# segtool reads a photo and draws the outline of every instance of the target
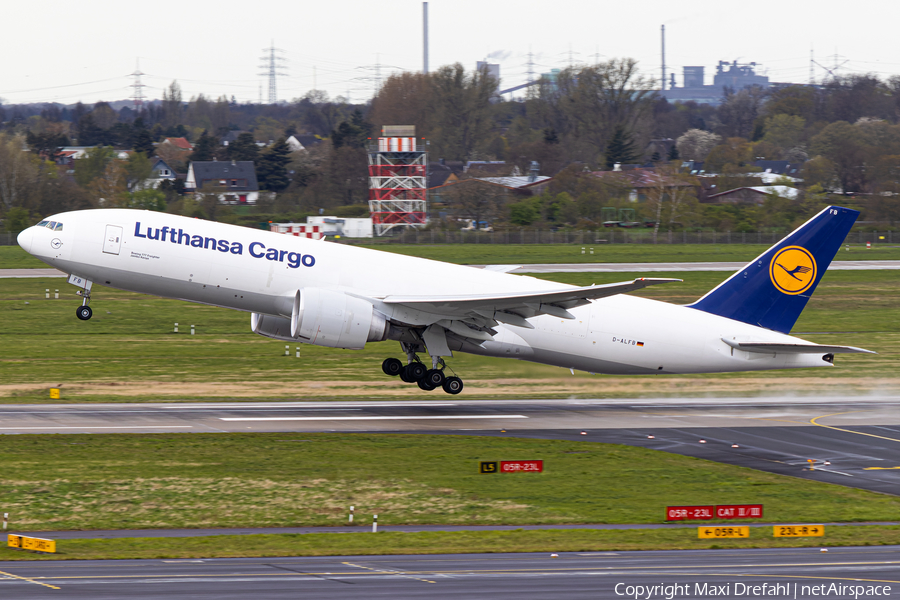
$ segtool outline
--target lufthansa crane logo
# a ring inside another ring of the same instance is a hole
[[[808,290],[816,279],[817,269],[814,257],[808,250],[799,246],[788,246],[778,251],[771,260],[769,268],[770,279],[777,289],[788,295],[798,295]]]

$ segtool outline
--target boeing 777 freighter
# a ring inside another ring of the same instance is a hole
[[[829,206],[693,304],[683,306],[626,295],[628,291],[679,280],[644,278],[614,284],[578,287],[526,277],[156,212],[122,209],[102,209],[67,212],[49,217],[17,236],[21,248],[70,275],[68,282],[82,287],[83,301],[76,312],[79,319],[90,320],[92,284],[250,312],[251,331],[274,339],[359,350],[369,341],[398,340],[406,359],[386,358],[382,370],[428,391],[440,387],[454,395],[464,388],[461,378],[445,375],[446,360],[454,351],[517,359],[604,374],[671,374],[744,371],[832,366],[835,353],[871,352],[859,348],[816,344],[788,335],[859,214],[848,208]],[[419,361],[419,353],[430,355],[430,365]]]

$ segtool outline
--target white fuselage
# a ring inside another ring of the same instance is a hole
[[[559,290],[563,284],[503,273],[149,211],[106,209],[64,213],[50,217],[65,224],[61,232],[33,226],[20,237],[26,250],[56,268],[110,287],[256,313],[290,318],[290,298],[299,288],[320,288],[376,300],[391,295],[441,295]],[[762,354],[733,349],[721,339],[803,343],[797,338],[686,307],[627,295],[616,295],[570,310],[575,320],[543,315],[528,319],[535,329],[500,324],[492,341],[462,345],[461,350],[484,355],[514,358],[596,373],[623,374],[731,372],[831,365],[818,354]],[[104,250],[110,225],[122,227],[120,246]],[[380,303],[377,308],[391,318],[396,307]],[[161,238],[165,227],[165,239],[152,239],[157,229]]]

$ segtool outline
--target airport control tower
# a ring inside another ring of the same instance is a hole
[[[384,126],[376,147],[372,148],[368,154],[369,184],[369,206],[376,236],[382,236],[397,228],[422,227],[426,222],[427,168],[427,152],[419,149],[415,135],[415,126]]]

